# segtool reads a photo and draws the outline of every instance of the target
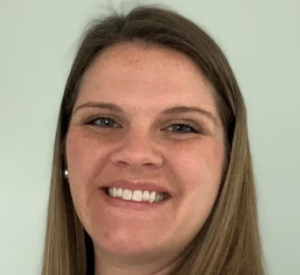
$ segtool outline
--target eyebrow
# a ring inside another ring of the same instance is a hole
[[[79,110],[85,108],[96,108],[107,109],[113,111],[119,112],[119,113],[123,112],[123,109],[117,105],[111,103],[93,102],[88,102],[86,103],[81,105],[74,109],[73,114],[77,112]]]
[[[198,107],[182,106],[174,106],[163,111],[162,114],[165,115],[173,115],[178,114],[195,112],[202,115],[206,116],[208,118],[216,125],[218,124],[217,119],[212,113],[208,111]],[[85,108],[97,108],[106,109],[120,113],[124,112],[122,108],[121,107],[117,105],[112,103],[94,102],[88,102],[79,106],[74,110],[73,114],[77,112],[79,110]]]

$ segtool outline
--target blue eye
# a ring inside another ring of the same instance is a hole
[[[108,117],[98,117],[96,118],[92,119],[86,123],[89,124],[105,128],[113,128],[117,127],[117,124],[114,119],[112,119]]]
[[[168,129],[171,129],[172,132],[179,133],[200,133],[192,127],[188,125],[184,124],[174,124],[170,126],[169,125]]]

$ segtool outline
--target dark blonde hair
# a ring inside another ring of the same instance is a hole
[[[93,23],[85,33],[67,81],[61,105],[56,134],[50,193],[46,236],[42,275],[74,275],[93,274],[94,260],[92,241],[81,224],[74,208],[68,183],[64,177],[63,172],[66,167],[65,148],[65,142],[73,108],[77,98],[82,77],[88,68],[102,51],[119,43],[133,42],[159,46],[179,51],[187,55],[198,66],[199,70],[213,86],[215,92],[214,96],[225,132],[226,162],[224,168],[222,182],[217,200],[209,217],[197,236],[187,247],[175,268],[170,274],[183,275],[260,275],[264,274],[262,264],[262,259],[258,228],[256,202],[252,164],[248,136],[246,111],[243,98],[234,75],[226,58],[219,47],[209,35],[191,21],[172,11],[165,9],[147,6],[135,8],[125,16],[115,13],[104,19]]]

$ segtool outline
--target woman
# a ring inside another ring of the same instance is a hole
[[[82,42],[70,73],[63,96],[56,135],[43,268],[43,275],[122,274],[191,274],[212,275],[263,274],[257,219],[254,184],[247,130],[246,111],[241,93],[232,71],[222,51],[208,35],[191,21],[171,11],[150,7],[139,7],[131,11],[127,16],[113,15],[95,24],[88,31]]]

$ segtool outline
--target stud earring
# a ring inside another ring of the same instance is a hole
[[[65,170],[64,173],[65,177],[68,178],[69,176],[68,170]]]

